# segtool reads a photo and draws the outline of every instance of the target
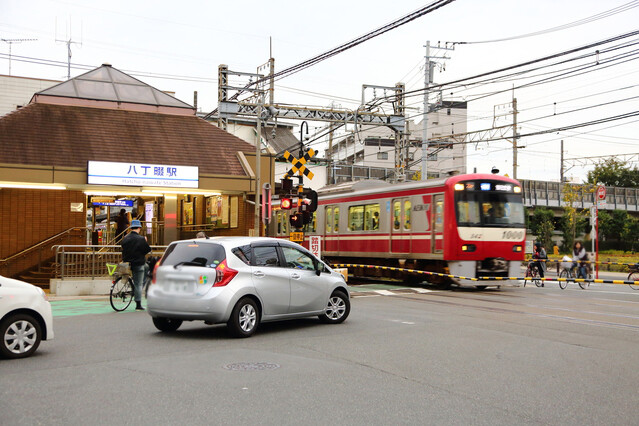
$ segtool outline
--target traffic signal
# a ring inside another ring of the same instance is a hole
[[[305,225],[311,223],[312,221],[312,213],[308,211],[302,211],[303,224]]]
[[[290,198],[282,198],[280,204],[281,208],[287,210],[291,209],[292,205],[292,199]]]
[[[310,212],[314,212],[317,210],[318,204],[318,195],[316,191],[312,190],[305,196],[307,197],[309,201],[307,210]]]
[[[281,181],[282,191],[286,194],[291,192],[293,184],[291,179],[287,178],[282,178]]]
[[[297,228],[302,228],[304,224],[304,220],[303,213],[301,212],[296,212],[292,214],[291,214],[289,218],[289,221],[292,227]]]

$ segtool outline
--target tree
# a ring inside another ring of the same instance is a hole
[[[615,210],[611,212],[603,211],[598,211],[599,231],[599,239],[605,241],[614,243],[614,248],[624,250],[633,250],[637,245],[637,241],[639,238],[639,221],[633,217],[625,210]]]
[[[584,194],[594,192],[596,186],[587,184],[581,185],[569,184],[565,184],[562,189],[563,193],[564,209],[564,214],[562,218],[561,224],[563,236],[564,249],[571,249],[576,239],[576,235],[581,235],[584,231],[587,222],[586,217],[588,213],[586,210],[580,210],[575,207],[575,203],[583,201]]]
[[[554,214],[552,210],[541,207],[536,207],[533,211],[532,217],[530,221],[530,228],[532,232],[547,250],[552,246],[552,234],[554,230]]]
[[[587,177],[587,183],[593,184],[602,183],[609,186],[626,187],[635,188],[639,187],[639,171],[638,167],[632,168],[624,162],[617,160],[614,158],[609,158],[598,163],[593,170],[588,172]]]

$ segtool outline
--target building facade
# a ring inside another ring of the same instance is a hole
[[[152,244],[163,245],[177,239],[192,238],[199,230],[211,235],[251,235],[260,233],[262,229],[255,229],[255,147],[197,117],[193,107],[108,65],[104,65],[82,75],[37,92],[28,104],[0,118],[0,274],[14,275],[51,256],[51,246],[63,243],[112,245],[116,242],[115,217],[123,208],[129,220],[142,219],[144,233]],[[261,181],[273,183],[273,157],[265,151],[261,156]]]

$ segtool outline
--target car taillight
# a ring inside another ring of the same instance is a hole
[[[215,282],[213,286],[218,287],[226,286],[238,273],[238,271],[231,268],[227,266],[225,259],[224,261],[219,264],[216,269],[216,278]]]
[[[161,263],[161,259],[156,262],[154,267],[153,270],[152,275],[152,279],[151,283],[154,284],[156,284],[156,272]]]

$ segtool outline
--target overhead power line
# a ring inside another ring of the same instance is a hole
[[[567,29],[589,23],[612,16],[616,14],[624,12],[636,7],[639,6],[639,0],[634,0],[619,6],[591,16],[582,19],[558,26],[534,32],[513,36],[496,39],[480,41],[460,42],[453,42],[453,44],[481,44],[499,42],[514,40],[536,36]]]
[[[297,64],[287,68],[263,79],[247,84],[243,89],[247,89],[271,78],[275,80],[279,80],[307,68],[336,55],[352,48],[369,40],[401,26],[436,10],[451,3],[456,0],[437,0],[415,11],[352,40],[323,53]],[[240,90],[228,100],[236,100],[245,90]],[[217,113],[217,108],[206,116],[205,119]]]

